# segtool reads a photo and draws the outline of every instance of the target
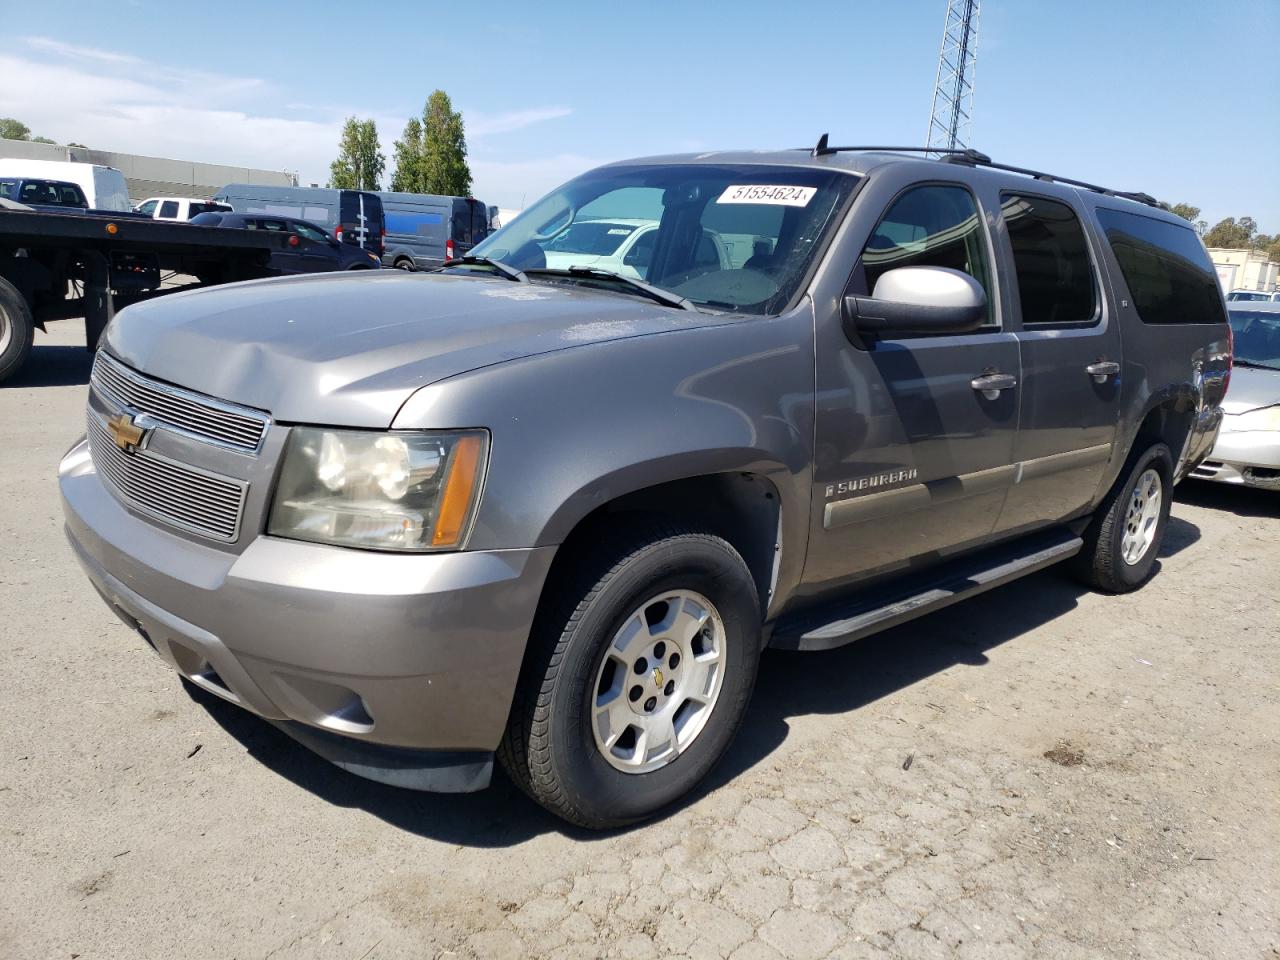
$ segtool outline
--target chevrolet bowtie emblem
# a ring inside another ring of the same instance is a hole
[[[121,450],[128,450],[134,448],[140,444],[145,434],[145,430],[134,423],[133,418],[127,414],[123,413],[108,419],[106,425],[111,433],[116,444]]]
[[[661,687],[663,686],[664,680],[662,672],[658,667],[653,670],[653,678],[656,686]]]

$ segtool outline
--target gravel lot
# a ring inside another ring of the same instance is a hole
[[[600,836],[569,830],[528,803],[504,780],[470,798],[421,795],[363,782],[325,764],[265,724],[220,701],[194,700],[139,640],[111,616],[81,575],[64,540],[54,478],[57,459],[80,431],[88,364],[78,324],[63,323],[41,337],[26,373],[0,391],[0,658],[4,711],[0,735],[0,956],[16,958],[166,958],[687,957],[1280,958],[1280,496],[1193,484],[1180,491],[1158,577],[1135,596],[1095,596],[1049,571],[912,625],[829,654],[766,654],[747,727],[709,785],[684,807],[641,828]]]

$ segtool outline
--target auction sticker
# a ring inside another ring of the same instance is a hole
[[[776,185],[729,185],[715,202],[722,204],[757,204],[805,207],[817,192],[815,187]]]

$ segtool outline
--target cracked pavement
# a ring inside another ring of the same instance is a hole
[[[1118,598],[1090,594],[1051,570],[904,627],[829,654],[766,654],[746,727],[725,761],[689,803],[635,829],[598,835],[571,829],[538,810],[503,779],[478,796],[424,796],[364,782],[329,766],[262,722],[215,698],[194,698],[96,598],[64,543],[53,475],[57,459],[79,431],[88,363],[73,323],[40,337],[29,369],[0,393],[5,452],[0,460],[0,646],[6,719],[0,730],[0,957],[105,958],[671,958],[1280,958],[1280,495],[1193,484],[1181,489],[1158,577],[1138,594]]]

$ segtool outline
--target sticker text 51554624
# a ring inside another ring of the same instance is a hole
[[[804,207],[810,202],[817,190],[813,187],[780,185],[729,185],[719,197],[716,202],[720,204],[759,204]]]

